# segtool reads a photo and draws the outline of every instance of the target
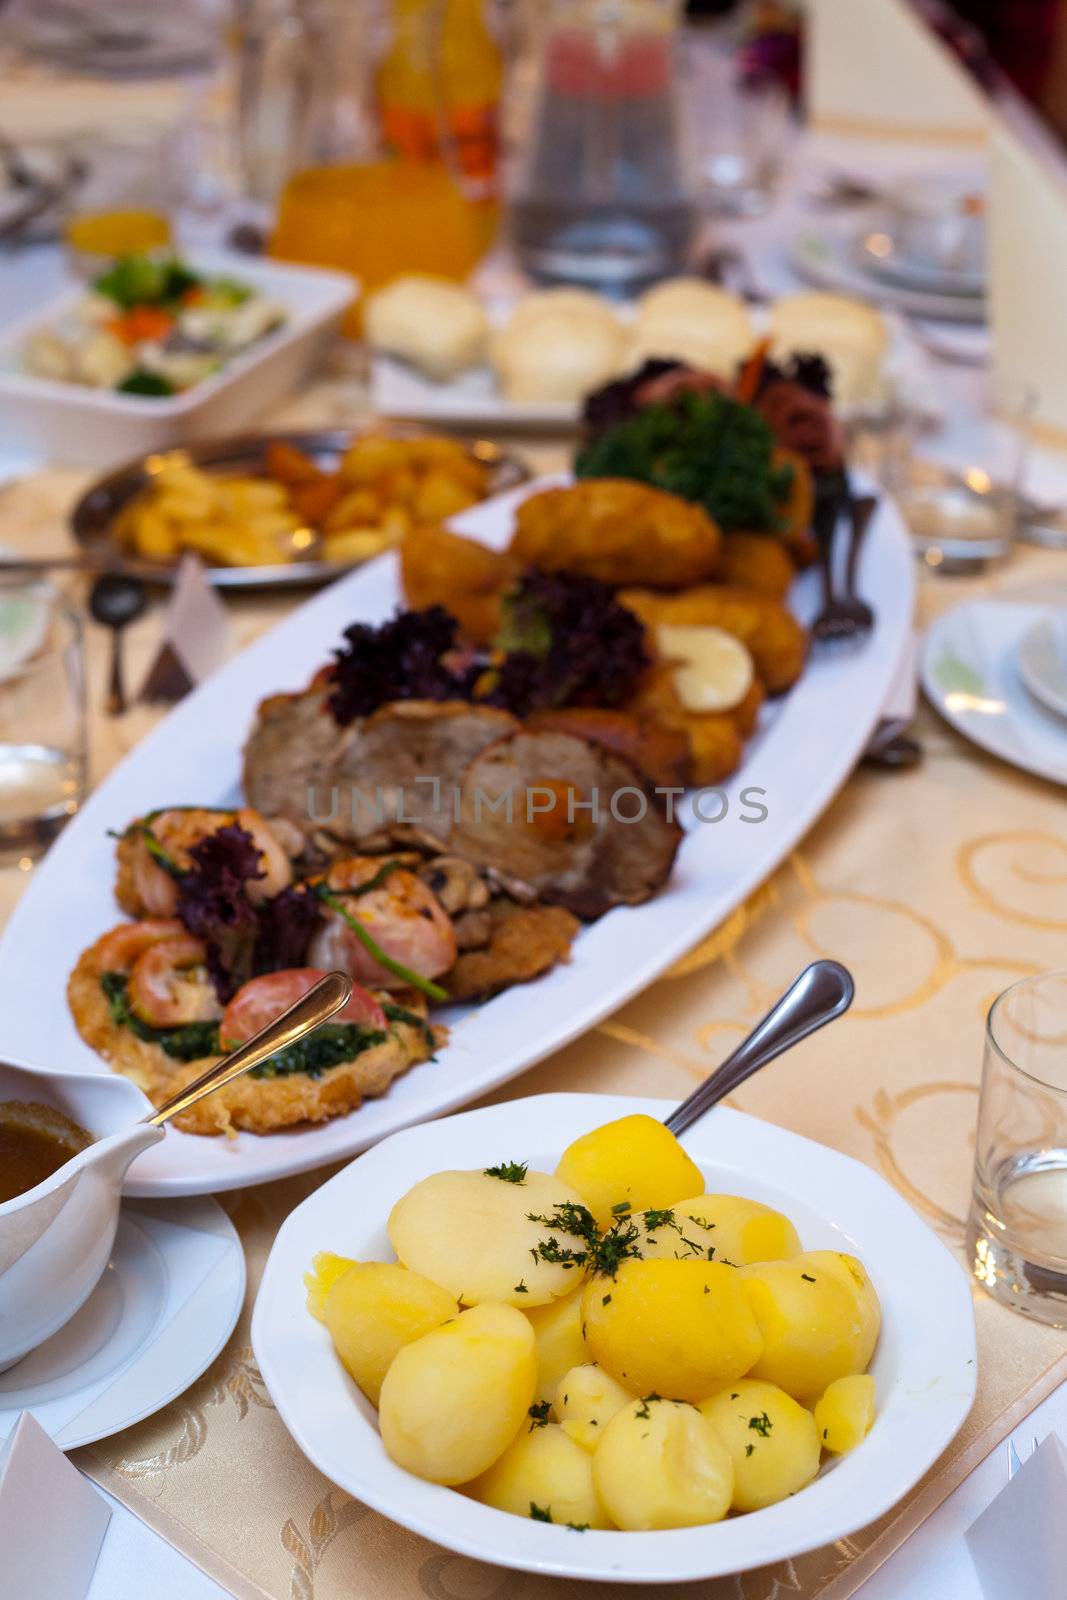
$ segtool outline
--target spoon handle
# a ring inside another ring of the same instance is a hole
[[[352,980],[341,972],[329,972],[296,1002],[259,1032],[187,1085],[144,1121],[159,1126],[323,1024],[346,1005],[352,994]]]
[[[854,995],[854,981],[845,967],[831,960],[820,960],[808,966],[750,1034],[712,1074],[666,1119],[666,1126],[675,1135],[681,1134],[711,1108],[772,1060],[848,1009]]]
[[[113,627],[111,637],[109,685],[105,700],[105,713],[110,716],[117,716],[122,714],[128,709],[124,684],[122,631],[121,627]]]

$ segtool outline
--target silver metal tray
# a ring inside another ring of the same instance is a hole
[[[123,549],[111,532],[117,514],[147,485],[163,464],[186,463],[207,471],[254,474],[264,469],[267,446],[280,441],[298,448],[325,470],[335,470],[346,450],[364,433],[386,434],[400,439],[424,436],[424,429],[391,425],[386,428],[336,429],[248,434],[192,444],[138,458],[102,478],[81,497],[71,512],[72,534],[94,565],[131,574],[149,582],[167,585],[174,583],[178,563],[142,560]],[[360,564],[331,562],[313,557],[267,566],[240,566],[204,565],[207,578],[215,587],[236,589],[269,586],[309,586],[329,582]],[[490,468],[489,493],[496,495],[527,481],[531,474],[524,463],[488,440],[465,441],[470,456]]]

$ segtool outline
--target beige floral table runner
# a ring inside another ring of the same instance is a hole
[[[800,967],[817,954],[843,959],[857,977],[857,1001],[849,1015],[743,1087],[734,1104],[862,1159],[888,1178],[953,1249],[962,1250],[985,1009],[997,991],[1021,975],[1067,964],[1067,847],[1062,791],[983,756],[924,709],[918,721],[926,756],[919,769],[894,775],[860,768],[801,845],[759,891],[661,980],[592,1032],[525,1074],[492,1098],[559,1090],[683,1096],[752,1024]],[[229,1345],[200,1382],[145,1423],[76,1455],[82,1466],[235,1593],[287,1600],[407,1600],[546,1600],[587,1586],[502,1571],[440,1550],[349,1499],[302,1458],[273,1409],[250,1352],[248,1315],[271,1240],[284,1215],[330,1173],[326,1171],[221,1197],[245,1244],[249,1267],[248,1304]],[[1013,1315],[976,1293],[980,1356],[978,1401],[964,1430],[919,1490],[881,1524],[796,1561],[696,1587],[703,1600],[842,1599],[1067,1370],[1062,1335]],[[66,548],[63,514],[83,478],[56,470],[0,493],[0,541],[35,552]],[[1067,557],[1023,549],[1001,577],[981,584],[931,578],[921,585],[921,621],[983,588],[1042,587],[1067,580]],[[90,631],[92,769],[97,779],[141,737],[158,713],[139,707],[115,722],[101,717],[106,642]],[[359,385],[342,378],[320,387],[284,414],[287,422],[355,421],[362,413]],[[237,639],[243,645],[277,619],[293,601],[276,596],[231,600]],[[144,669],[159,640],[158,606],[131,634],[131,676]],[[0,870],[0,916],[9,912],[33,869]],[[557,469],[565,458],[559,446],[520,444],[537,469]]]

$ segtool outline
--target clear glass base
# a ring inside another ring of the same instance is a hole
[[[1015,1311],[1051,1326],[1067,1329],[1067,1261],[1046,1255],[1032,1243],[1027,1247],[997,1219],[979,1194],[974,1194],[967,1230],[967,1260],[970,1271],[990,1296]]]

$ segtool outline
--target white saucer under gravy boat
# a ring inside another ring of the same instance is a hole
[[[319,1026],[346,1004],[352,993],[352,982],[341,973],[327,974],[283,1014],[156,1110],[130,1080],[118,1076],[56,1073],[17,1066],[0,1066],[0,1098],[49,1105],[86,1131],[92,1141],[40,1183],[0,1204],[0,1372],[6,1370],[64,1326],[84,1304],[106,1268],[117,1231],[123,1177],[136,1156],[165,1137],[164,1122]]]

